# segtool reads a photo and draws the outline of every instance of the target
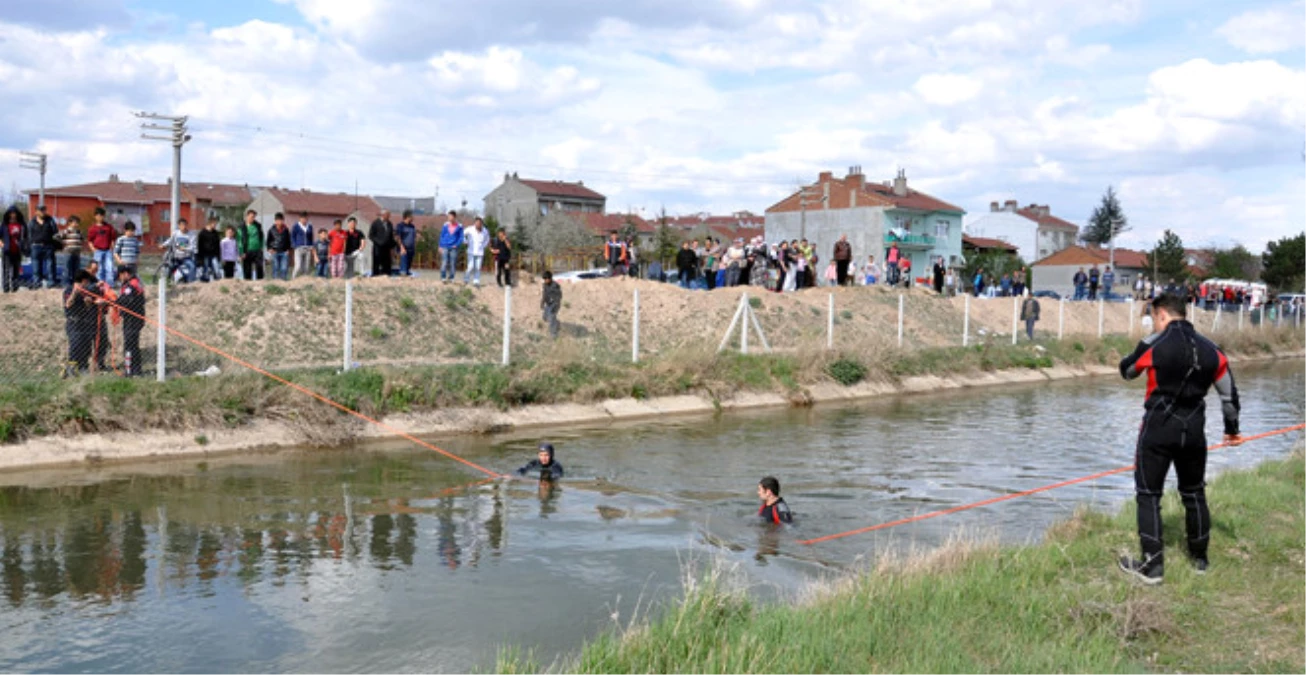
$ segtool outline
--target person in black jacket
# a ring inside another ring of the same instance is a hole
[[[65,315],[68,344],[68,360],[63,373],[64,378],[87,372],[90,358],[96,342],[99,313],[101,300],[97,300],[96,278],[85,269],[76,271],[63,293],[63,307]]]
[[[678,271],[679,283],[682,288],[690,288],[695,277],[695,271],[698,265],[698,260],[696,252],[692,249],[690,241],[684,241],[679,252],[677,253],[676,262]]]
[[[273,264],[272,278],[285,281],[289,280],[290,255],[293,248],[291,233],[286,224],[282,213],[276,213],[274,217],[274,226],[268,230],[266,237],[266,248],[272,256]]]
[[[517,470],[517,475],[524,476],[530,473],[537,472],[542,480],[554,479],[563,477],[563,467],[554,458],[555,451],[551,443],[543,442],[538,445],[538,458],[531,461]]]
[[[390,211],[382,210],[377,219],[372,222],[368,234],[368,238],[372,245],[372,277],[389,277],[392,272],[392,250],[394,246],[395,234],[394,224],[390,220]]]
[[[763,501],[758,513],[761,519],[768,524],[792,524],[792,513],[782,497],[780,497],[780,485],[778,480],[770,475],[761,479],[758,486],[758,496]]]
[[[196,255],[201,281],[208,282],[211,276],[216,280],[221,280],[223,276],[220,259],[222,234],[217,230],[218,222],[217,217],[210,217],[204,229],[199,232],[196,238]]]
[[[28,238],[28,227],[20,210],[15,205],[6,210],[0,223],[0,263],[3,267],[3,292],[17,292],[19,286],[23,257],[30,249],[30,242]]]
[[[131,377],[141,375],[141,366],[140,335],[145,324],[146,302],[144,287],[132,268],[117,269],[119,288],[117,303],[121,310],[125,375]]]
[[[1118,366],[1124,379],[1134,379],[1146,373],[1145,411],[1136,446],[1135,475],[1138,521],[1142,558],[1121,557],[1119,568],[1147,584],[1159,584],[1163,576],[1163,546],[1160,507],[1165,479],[1171,464],[1175,466],[1179,494],[1185,508],[1188,552],[1199,574],[1210,566],[1207,556],[1211,522],[1204,491],[1207,448],[1205,432],[1205,396],[1213,386],[1221,399],[1225,442],[1232,446],[1242,443],[1239,428],[1240,401],[1228,360],[1218,347],[1197,332],[1187,319],[1185,298],[1165,293],[1151,302],[1156,332],[1144,338]]]

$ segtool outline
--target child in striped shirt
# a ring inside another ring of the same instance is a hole
[[[136,231],[136,226],[133,222],[129,221],[124,225],[124,234],[115,241],[113,249],[113,256],[116,266],[120,269],[130,269],[133,274],[137,274],[137,268],[141,246],[141,240]]]

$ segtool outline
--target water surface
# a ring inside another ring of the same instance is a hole
[[[524,481],[458,487],[479,479],[448,459],[392,442],[379,453],[346,449],[102,469],[0,475],[0,671],[209,672],[461,671],[490,668],[498,645],[531,647],[547,663],[613,623],[677,594],[684,561],[715,556],[737,565],[762,598],[795,591],[815,577],[836,573],[890,546],[931,547],[959,529],[979,529],[1013,542],[1027,541],[1083,503],[1114,509],[1133,492],[1128,474],[884,531],[805,548],[795,541],[943,508],[1130,464],[1141,407],[1141,387],[1103,378],[890,399],[851,406],[778,411],[551,432],[568,477],[555,487]],[[1300,423],[1306,413],[1302,361],[1238,368],[1246,434]],[[446,440],[442,446],[483,465],[508,470],[531,458],[536,436]],[[778,476],[799,523],[780,533],[755,525],[755,484],[765,474]],[[1298,434],[1259,441],[1210,457],[1213,472],[1287,453]],[[1209,419],[1208,434],[1218,440],[1219,420]]]

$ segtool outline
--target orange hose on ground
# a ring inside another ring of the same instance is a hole
[[[1035,494],[1116,474],[1132,471],[1136,466],[1130,465],[1040,487],[919,515],[848,531],[799,541],[802,545],[810,545],[930,519]],[[1241,443],[1247,442],[1306,429],[1306,424],[1301,424],[1242,438]],[[1209,452],[1229,446],[1225,441],[1208,447]]]
[[[246,368],[346,413],[368,422],[390,433],[477,470],[493,478],[502,478],[507,476],[490,470],[377,420],[362,413],[351,409],[303,386],[292,382],[227,353],[219,349],[166,326],[161,326],[167,333],[191,343]],[[123,312],[140,319],[156,327],[161,327],[158,323],[143,315],[124,308],[115,301],[79,288],[80,292],[108,302]]]

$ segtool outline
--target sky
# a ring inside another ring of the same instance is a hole
[[[903,168],[911,185],[965,209],[971,222],[997,199],[1050,205],[1054,214],[1083,225],[1108,185],[1116,187],[1130,224],[1119,245],[1148,249],[1167,227],[1191,246],[1241,243],[1259,252],[1267,241],[1302,232],[1306,211],[1306,4],[1295,2],[1229,2],[1213,0],[897,0],[812,2],[760,0],[476,0],[241,0],[178,2],[151,0],[0,0],[0,80],[10,93],[0,138],[0,187],[34,189],[38,176],[19,167],[20,149],[49,154],[49,186],[119,177],[163,182],[172,170],[169,144],[141,139],[136,110],[189,116],[192,139],[183,150],[183,181],[240,183],[405,196],[437,195],[442,203],[473,207],[511,171],[530,178],[578,180],[608,196],[608,211],[653,215],[764,210],[826,169],[842,176],[855,164],[872,180],[888,180]]]

